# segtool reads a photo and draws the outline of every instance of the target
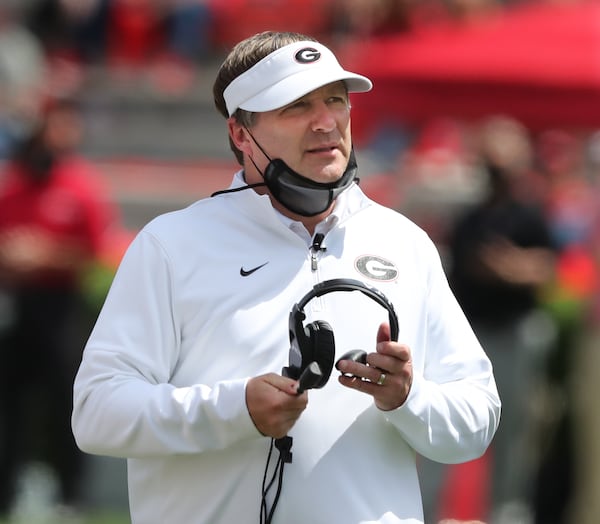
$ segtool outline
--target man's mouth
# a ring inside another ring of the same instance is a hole
[[[337,149],[337,145],[323,145],[325,146],[321,146],[314,148],[308,149],[309,154],[310,153],[326,153],[331,152]]]

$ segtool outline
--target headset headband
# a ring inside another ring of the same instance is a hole
[[[388,311],[391,335],[392,341],[398,341],[399,331],[399,326],[398,319],[392,304],[382,292],[375,288],[367,285],[358,280],[352,279],[339,278],[325,281],[317,284],[294,306],[293,311],[302,312],[304,308],[308,303],[312,299],[326,294],[331,292],[344,291],[359,291],[368,297],[376,301]]]

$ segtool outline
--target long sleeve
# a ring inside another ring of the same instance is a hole
[[[178,387],[169,383],[180,354],[181,341],[173,304],[169,260],[155,239],[147,233],[141,233],[132,244],[120,267],[96,325],[86,347],[74,388],[73,431],[79,446],[87,452],[127,457],[135,457],[160,454],[200,452],[207,449],[221,449],[240,439],[259,436],[250,418],[245,405],[245,378],[218,382],[210,386],[202,384]]]
[[[498,425],[500,405],[489,361],[450,290],[436,248],[424,232],[403,216],[374,204],[356,186],[346,191],[333,228],[327,231],[316,269],[306,239],[277,217],[267,197],[247,190],[202,200],[185,209],[157,217],[136,238],[124,257],[84,353],[74,390],[73,430],[80,448],[88,452],[128,458],[130,504],[135,524],[207,522],[222,524],[259,520],[260,489],[270,442],[256,430],[245,405],[245,387],[250,377],[279,372],[289,363],[289,317],[294,305],[318,283],[341,278],[359,279],[381,291],[393,305],[399,321],[399,341],[411,347],[415,379],[405,405],[391,412],[378,411],[371,397],[340,385],[334,374],[323,387],[309,391],[309,403],[288,434],[293,438],[293,463],[286,467],[285,482],[274,522],[349,523],[386,522],[423,523],[415,453],[443,462],[461,462],[482,454]],[[328,322],[335,334],[335,357],[354,347],[374,351],[378,326],[389,319],[388,311],[360,293],[331,293],[313,299],[306,305],[304,325],[317,321]],[[242,268],[260,268],[248,276]]]
[[[431,264],[428,281],[425,308],[427,312],[427,335],[424,348],[414,348],[422,353],[418,358],[410,394],[405,404],[396,411],[385,414],[400,431],[408,443],[419,453],[433,460],[449,463],[460,462],[476,458],[483,453],[491,441],[500,420],[500,402],[492,371],[492,366],[449,287],[437,253],[431,245]]]

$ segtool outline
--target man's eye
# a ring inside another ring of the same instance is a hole
[[[340,96],[330,97],[329,102],[330,104],[347,106],[348,104],[348,100],[344,97]]]
[[[297,101],[288,106],[287,106],[286,110],[290,110],[299,109],[305,108],[308,105],[307,102],[303,101]]]

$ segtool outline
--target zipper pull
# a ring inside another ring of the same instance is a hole
[[[311,270],[316,272],[317,268],[317,255],[319,251],[326,251],[326,247],[321,246],[324,239],[324,234],[320,233],[316,233],[313,239],[313,242],[310,248],[311,254]]]

